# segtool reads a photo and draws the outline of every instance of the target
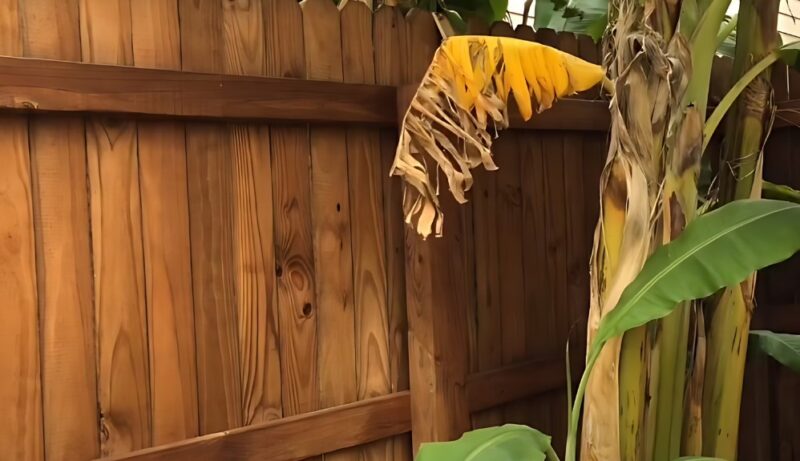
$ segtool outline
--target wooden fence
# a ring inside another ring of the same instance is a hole
[[[576,370],[580,367],[587,290],[590,238],[597,215],[597,183],[606,148],[608,106],[591,91],[505,133],[495,144],[500,172],[480,175],[466,208],[447,201],[446,236],[424,242],[403,229],[399,184],[386,175],[394,153],[398,116],[409,91],[423,74],[439,39],[430,15],[384,7],[374,13],[354,0],[339,12],[330,0],[113,0],[0,0],[0,324],[0,414],[8,424],[0,436],[0,459],[31,460],[135,459],[140,460],[293,460],[318,457],[335,460],[410,460],[413,443],[454,438],[469,428],[511,421],[527,423],[552,434],[561,447],[566,423],[563,343],[570,336]],[[541,41],[598,62],[598,46],[570,35],[497,24],[488,32]],[[764,275],[769,305],[797,305],[800,295],[788,274],[800,273],[796,261]],[[768,176],[799,186],[800,166],[783,143],[781,164],[768,162]],[[769,399],[785,398],[799,383],[782,374]],[[765,387],[764,373],[781,373],[763,363],[748,376],[748,385]],[[781,435],[799,434],[800,428],[789,418],[778,422]],[[795,132],[785,127],[770,146]]]

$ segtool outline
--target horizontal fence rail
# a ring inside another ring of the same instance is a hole
[[[162,446],[135,451],[102,460],[168,461],[247,461],[251,460],[294,461],[342,449],[356,446],[411,431],[410,406],[410,392],[404,391],[375,398],[259,424],[193,438]]]
[[[0,109],[33,113],[99,113],[166,118],[246,120],[321,123],[357,123],[381,126],[393,126],[399,123],[416,90],[416,85],[390,86],[288,78],[277,78],[143,68],[41,59],[0,56]],[[608,102],[602,100],[564,99],[545,112],[536,115],[527,122],[521,119],[514,107],[510,108],[511,128],[540,130],[607,131],[610,125]],[[800,100],[788,100],[777,103],[776,127],[794,126],[800,123]]]
[[[402,87],[287,78],[277,78],[194,72],[0,56],[0,109],[26,112],[99,113],[167,118],[245,120],[288,122],[367,124],[382,126],[397,125],[414,94],[417,85],[406,85]],[[518,129],[607,131],[610,121],[607,101],[564,99],[546,112],[535,115],[528,123],[522,120],[515,109],[511,108],[511,127]]]
[[[154,69],[25,58],[0,57],[0,107],[27,111],[92,112],[186,118],[268,120],[274,121],[343,122],[388,125],[396,123],[396,89],[388,86],[299,79],[259,77]]]

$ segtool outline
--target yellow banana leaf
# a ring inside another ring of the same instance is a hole
[[[441,236],[443,219],[439,201],[439,169],[444,173],[451,193],[460,204],[466,202],[465,192],[472,186],[471,170],[482,164],[488,171],[497,169],[491,154],[492,139],[497,131],[509,127],[508,109],[509,95],[513,95],[522,117],[526,120],[530,119],[535,108],[537,112],[548,109],[556,99],[591,88],[600,82],[604,75],[601,67],[547,46],[514,38],[479,36],[457,36],[446,39],[439,48],[404,117],[397,150],[391,174],[403,177],[406,184],[403,201],[406,222],[414,225],[423,238],[433,233]],[[490,121],[494,133],[490,133]]]

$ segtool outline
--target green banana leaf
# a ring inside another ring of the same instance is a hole
[[[451,442],[429,443],[421,445],[416,461],[517,461],[521,460],[530,461],[557,461],[558,458],[551,446],[551,437],[527,426],[511,424],[507,424],[502,426],[479,429],[465,433],[460,439]]]
[[[668,315],[679,302],[709,296],[721,288],[741,282],[750,274],[762,268],[787,259],[800,249],[800,205],[779,200],[742,200],[733,202],[700,217],[690,224],[679,238],[668,245],[659,248],[647,261],[638,276],[624,291],[617,305],[600,323],[595,343],[602,343],[631,329]]]
[[[764,330],[755,330],[750,332],[750,340],[749,347],[768,354],[780,363],[795,372],[800,372],[800,335],[782,334]]]

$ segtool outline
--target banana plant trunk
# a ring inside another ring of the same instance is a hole
[[[624,288],[630,283],[654,249],[676,238],[697,213],[697,183],[703,146],[703,130],[716,35],[730,0],[703,0],[684,10],[681,3],[668,0],[614,0],[609,5],[610,28],[605,40],[607,74],[616,83],[611,105],[612,126],[609,151],[600,184],[601,212],[595,235],[591,264],[591,299],[588,334],[590,343],[602,318],[614,308]],[[680,456],[683,428],[690,315],[694,306],[687,302],[666,318],[630,332],[606,345],[588,381],[581,438],[581,459],[585,461],[670,461]]]
[[[709,314],[710,321],[703,401],[703,424],[702,428],[703,454],[733,461],[736,457],[743,380],[750,322],[754,305],[755,274],[738,285],[729,287],[710,301]],[[735,200],[761,197],[763,146],[768,134],[774,111],[769,68],[751,82],[728,112],[720,161],[719,176],[720,181],[719,196],[720,205]],[[777,19],[780,0],[741,0],[738,19],[736,51],[733,68],[733,81],[736,81],[755,64],[778,46]]]
[[[682,118],[681,103],[687,84],[691,58],[684,36],[674,33],[678,15],[667,2],[655,0],[620,0],[610,3],[611,32],[605,38],[607,74],[615,83],[615,93],[611,102],[612,121],[610,146],[600,185],[601,213],[595,234],[591,265],[591,299],[588,334],[590,344],[602,318],[615,306],[623,290],[634,278],[653,249],[664,242],[664,222],[661,213],[663,203],[661,189],[665,174],[664,154],[670,141],[667,130],[676,125],[676,119]],[[649,352],[647,327],[642,327],[608,343],[599,357],[588,383],[584,411],[581,451],[581,460],[610,461],[639,458],[646,444],[644,429],[646,416]]]

